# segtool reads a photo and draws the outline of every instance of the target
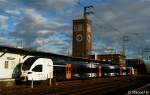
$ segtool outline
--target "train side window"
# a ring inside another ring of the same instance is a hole
[[[38,65],[36,66],[31,70],[37,72],[42,72],[42,65]]]

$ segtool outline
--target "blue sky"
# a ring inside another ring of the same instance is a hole
[[[124,36],[128,36],[128,40],[126,43],[126,53],[129,58],[134,58],[141,57],[141,54],[145,53],[141,51],[145,48],[150,48],[150,31],[149,33],[150,27],[150,0],[0,0],[0,44],[3,45],[15,46],[21,42],[25,48],[29,48],[61,54],[68,54],[68,50],[71,54],[72,44],[72,20],[75,18],[82,17],[83,11],[83,6],[90,5],[94,5],[94,15],[88,16],[92,21],[92,31],[94,36],[93,41],[93,49],[98,50],[95,52],[104,53],[105,49],[110,48],[114,49],[117,53],[122,51],[122,40]]]
[[[0,6],[1,4],[0,11],[0,29],[1,37],[0,35],[1,40],[1,44],[15,46],[17,44],[22,41],[23,45],[25,48],[29,48],[41,50],[44,50],[56,53],[62,53],[66,54],[66,51],[68,48],[71,49],[71,44],[72,38],[71,40],[72,34],[72,19],[76,16],[81,16],[83,10],[82,6],[78,5],[78,1],[84,5],[88,5],[97,2],[96,0],[90,1],[92,0],[86,0],[88,1],[82,0],[54,0],[56,1],[50,0],[4,0],[0,0]]]

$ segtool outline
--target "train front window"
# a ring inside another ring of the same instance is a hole
[[[25,70],[23,71],[28,70],[29,70],[32,65],[38,58],[36,57],[33,57],[29,58],[24,62],[22,66],[22,70]]]
[[[35,66],[32,70],[32,71],[37,72],[42,72],[42,65],[39,65]]]

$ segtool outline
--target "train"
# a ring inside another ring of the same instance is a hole
[[[23,64],[22,63],[21,70],[20,81],[24,82],[29,81],[40,81],[49,79],[53,79],[57,81],[61,81],[79,79],[84,79],[97,78],[106,77],[125,76],[134,75],[134,68],[132,67],[122,66],[115,64],[111,63],[113,62],[99,61],[92,60],[77,58],[49,58],[35,57],[31,57],[27,59],[26,59]]]

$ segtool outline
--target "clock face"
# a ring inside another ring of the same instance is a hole
[[[76,39],[79,43],[80,42],[83,40],[83,36],[80,34],[79,33],[76,37]]]
[[[91,36],[89,34],[87,37],[87,41],[90,42],[91,40]]]

